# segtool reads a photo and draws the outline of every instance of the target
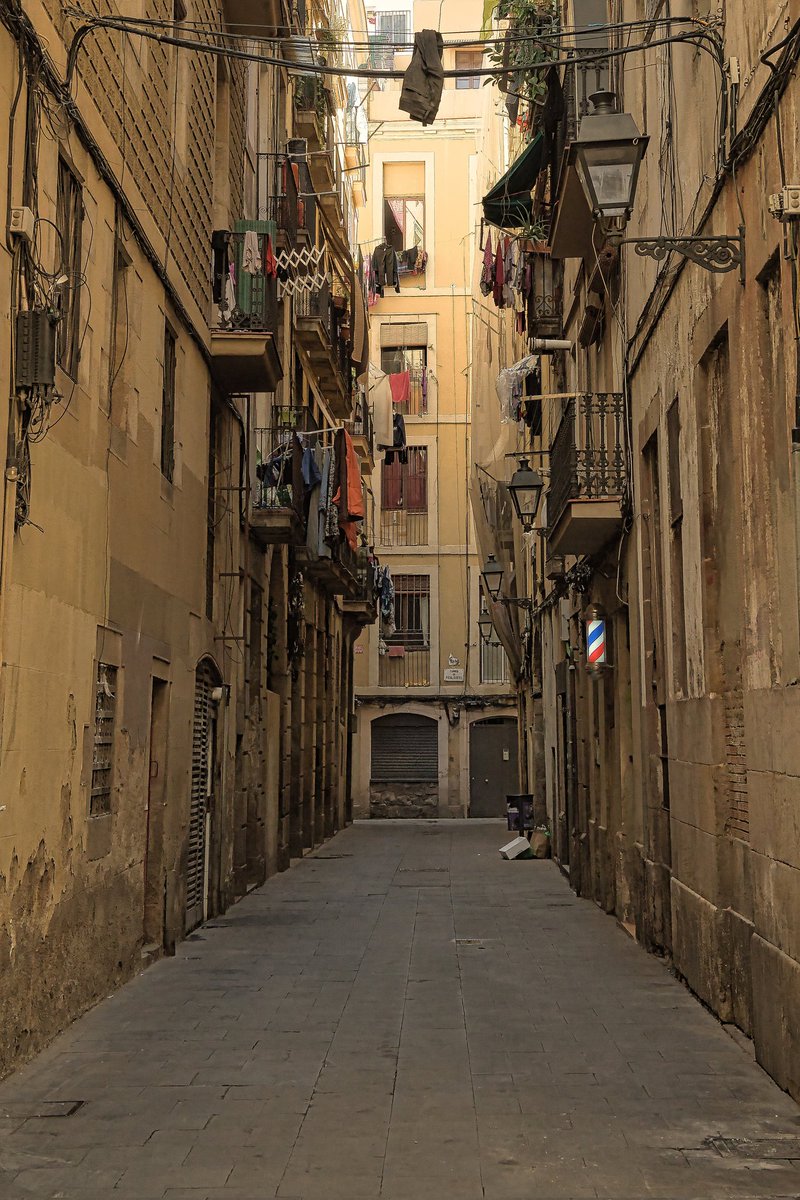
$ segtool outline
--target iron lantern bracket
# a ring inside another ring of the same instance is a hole
[[[662,261],[672,252],[680,254],[712,273],[724,274],[739,269],[740,283],[745,284],[745,228],[742,224],[737,235],[724,235],[712,237],[693,236],[672,238],[661,236],[654,238],[622,238],[611,236],[607,239],[615,246],[632,245],[637,255]]]

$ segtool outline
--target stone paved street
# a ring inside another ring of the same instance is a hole
[[[26,1069],[0,1087],[0,1198],[62,1197],[66,1200],[378,1200],[519,1200],[797,1197],[800,1192],[800,1112],[661,963],[643,952],[606,915],[573,894],[550,862],[505,863],[496,854],[505,832],[497,824],[374,824],[353,827],[187,940],[173,959],[162,961],[82,1019]]]

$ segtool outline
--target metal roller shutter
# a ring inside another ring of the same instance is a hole
[[[436,782],[438,778],[438,726],[435,720],[420,716],[398,714],[376,719],[371,726],[371,748],[372,752],[371,777],[373,782]]]
[[[214,685],[211,666],[202,662],[196,673],[193,732],[190,812],[188,850],[186,868],[186,898],[187,930],[202,921],[205,892],[205,842],[207,801],[210,791],[210,777],[211,764],[210,745],[211,691]]]

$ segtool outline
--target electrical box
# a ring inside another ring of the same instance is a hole
[[[55,332],[56,318],[51,312],[40,310],[21,311],[17,314],[16,331],[15,388],[28,388],[36,386],[51,387],[55,384]]]
[[[22,206],[10,208],[10,220],[8,230],[9,236],[18,237],[29,243],[33,241],[34,236],[35,222],[34,214],[31,208]]]
[[[800,220],[800,186],[786,186],[779,192],[769,196],[769,210],[775,218],[784,222]]]

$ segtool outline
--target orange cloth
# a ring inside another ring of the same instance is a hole
[[[343,429],[345,446],[347,503],[345,512],[340,508],[341,515],[339,525],[351,549],[356,550],[358,545],[357,538],[358,529],[357,522],[365,517],[365,508],[361,480],[360,463],[349,432]],[[333,502],[339,504],[342,489],[338,489]]]

